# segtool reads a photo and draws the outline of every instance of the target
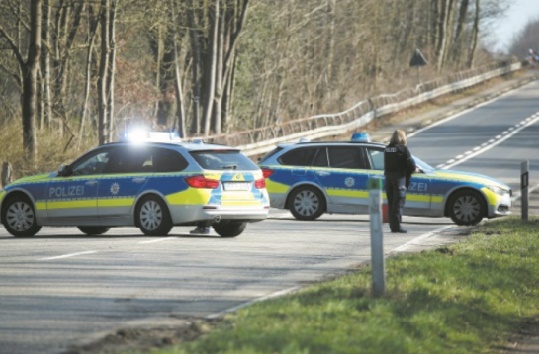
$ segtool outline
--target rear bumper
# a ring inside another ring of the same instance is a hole
[[[174,206],[170,209],[172,221],[174,225],[180,225],[195,224],[199,222],[207,222],[212,223],[227,220],[232,220],[246,222],[258,222],[267,219],[269,212],[269,206],[245,207],[223,207],[207,205],[205,206],[192,206],[188,207],[184,206]]]

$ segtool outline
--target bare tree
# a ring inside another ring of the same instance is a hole
[[[114,93],[115,53],[115,32],[116,0],[101,0],[101,14],[100,18],[101,34],[101,51],[98,83],[99,109],[99,143],[102,144],[111,140],[112,136],[113,117],[114,109],[113,101]]]
[[[23,41],[20,37],[16,38],[12,37],[0,23],[0,37],[6,41],[16,58],[19,65],[20,72],[20,76],[14,78],[20,83],[21,89],[21,100],[23,131],[23,147],[25,151],[26,160],[30,163],[35,164],[36,160],[37,150],[36,131],[35,127],[37,107],[38,74],[41,52],[42,16],[43,0],[32,0],[29,5],[30,20],[28,27],[29,36],[27,41]],[[22,20],[22,3],[17,7],[13,7],[20,11],[17,13],[18,19]],[[26,59],[20,43],[28,43]]]

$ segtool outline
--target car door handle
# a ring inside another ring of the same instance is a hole
[[[96,180],[90,180],[88,181],[84,184],[92,186],[97,184],[99,182]]]
[[[324,171],[320,171],[316,172],[317,175],[322,176],[326,176],[330,175],[330,172]]]
[[[146,181],[146,178],[142,177],[136,177],[132,179],[132,182],[137,183],[142,183]]]

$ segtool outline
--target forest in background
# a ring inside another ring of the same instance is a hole
[[[482,43],[483,30],[507,9],[507,0],[208,0],[0,0],[0,125],[20,124],[21,155],[31,164],[37,162],[40,148],[51,149],[47,137],[54,136],[64,151],[114,140],[118,132],[136,124],[178,130],[182,136],[201,136],[252,129],[324,113],[341,111],[366,98],[418,84],[416,70],[408,65],[415,48],[421,49],[429,64],[421,68],[421,79],[425,81],[501,59],[488,51]]]

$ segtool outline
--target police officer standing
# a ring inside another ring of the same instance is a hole
[[[402,130],[396,130],[393,134],[389,143],[386,147],[384,153],[384,164],[385,186],[389,209],[389,221],[391,232],[398,233],[406,233],[407,231],[401,227],[403,209],[406,198],[406,194],[410,181],[411,174],[416,170],[416,165],[407,147],[407,140],[406,133]]]

